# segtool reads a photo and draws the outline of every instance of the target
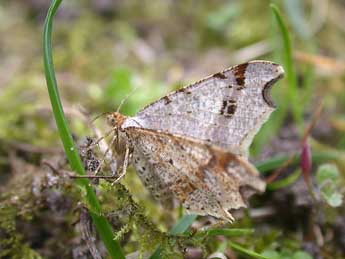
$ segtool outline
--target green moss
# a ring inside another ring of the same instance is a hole
[[[58,229],[64,224],[72,225],[73,218],[69,214],[74,212],[70,208],[80,200],[79,191],[71,186],[63,175],[57,177],[50,172],[24,162],[20,160],[16,160],[17,164],[21,164],[22,171],[11,178],[7,185],[2,188],[0,196],[0,258],[6,257],[15,259],[28,258],[41,258],[40,252],[31,248],[31,242],[40,242],[40,246],[46,248],[46,253],[49,248],[53,251],[58,251],[62,256],[69,252],[63,252],[59,249],[60,239],[67,243],[73,236],[74,228],[72,227],[68,230],[59,231],[53,230],[54,226]],[[47,238],[42,239],[39,233],[49,233],[49,231],[54,231],[55,237],[48,234]],[[63,221],[61,222],[61,216],[63,216]]]
[[[17,232],[16,227],[16,221],[18,213],[18,210],[15,205],[11,205],[10,203],[4,203],[2,202],[0,206],[0,251],[0,258],[26,259],[41,258],[41,256],[35,251],[30,248],[27,243],[23,240],[23,236]]]

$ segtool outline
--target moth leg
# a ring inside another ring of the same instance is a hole
[[[114,144],[117,138],[117,135],[115,134],[107,148],[104,153],[102,159],[101,159],[99,164],[95,171],[94,175],[97,175],[102,167],[103,164],[107,158],[108,153],[110,152],[111,148]]]
[[[112,161],[111,159],[110,165],[111,175],[115,178],[116,175],[119,168],[119,164],[121,163],[120,159],[113,159]]]
[[[102,141],[110,135],[114,130],[115,129],[111,129],[102,136],[98,137],[99,138],[92,142],[88,147],[89,148],[93,148],[99,145],[101,141]]]
[[[127,170],[129,159],[129,148],[127,144],[126,147],[125,154],[122,167],[122,171],[121,175],[111,184],[113,185],[119,182],[125,175]]]

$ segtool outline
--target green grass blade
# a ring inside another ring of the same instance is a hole
[[[197,215],[191,214],[187,215],[186,215],[168,232],[171,234],[181,234],[185,232],[187,230],[197,217]]]
[[[287,155],[283,155],[281,156],[273,157],[272,159],[266,160],[262,162],[256,163],[256,168],[262,173],[266,173],[276,169],[280,167],[292,157]],[[333,160],[333,161],[341,159],[342,155],[338,152],[333,152],[327,151],[325,152],[313,152],[312,157],[313,164],[314,163],[320,163],[328,161]],[[295,165],[300,163],[300,154],[294,154],[292,158],[291,165]]]
[[[280,180],[277,180],[267,185],[267,189],[272,191],[287,187],[287,186],[291,185],[297,181],[301,175],[301,171],[302,170],[298,169],[297,170],[288,176]]]
[[[229,237],[235,237],[253,234],[254,233],[254,229],[235,228],[231,229],[211,229],[206,231],[202,231],[197,234],[198,235],[215,236],[221,235]]]
[[[58,130],[68,159],[72,170],[81,175],[85,175],[85,171],[77,149],[72,137],[59,95],[53,62],[52,51],[52,35],[53,19],[62,0],[53,0],[47,14],[44,28],[43,37],[44,64],[46,80],[51,103]],[[113,238],[113,232],[111,226],[104,216],[101,213],[101,206],[96,196],[87,179],[78,179],[78,184],[84,187],[86,191],[86,199],[91,210],[91,215],[96,228],[106,247],[111,258],[124,259],[125,257],[118,243]]]
[[[246,248],[242,247],[242,246],[237,244],[233,242],[229,242],[230,246],[234,249],[244,254],[249,256],[250,257],[260,259],[271,259],[267,257],[259,254],[251,250],[249,250]]]
[[[289,85],[288,88],[288,94],[294,117],[297,123],[301,126],[303,126],[303,112],[301,104],[299,101],[298,90],[297,77],[295,69],[293,60],[292,45],[289,32],[287,27],[282,17],[281,13],[279,9],[275,4],[271,4],[270,6],[276,19],[279,29],[281,33],[283,46],[283,61],[286,73],[286,78]]]

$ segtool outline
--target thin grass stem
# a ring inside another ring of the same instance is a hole
[[[51,4],[46,17],[43,35],[44,66],[47,86],[53,111],[60,137],[72,170],[76,172],[80,175],[86,175],[83,164],[81,160],[76,146],[73,140],[71,132],[69,128],[67,120],[65,116],[58,89],[55,75],[52,52],[52,36],[53,20],[62,0],[53,0]],[[89,183],[89,179],[78,179],[77,183],[83,188],[85,189],[86,195],[85,197],[90,209],[90,213],[97,230],[106,247],[111,258],[121,259],[125,258],[120,246],[114,239],[112,228],[108,221],[102,214],[101,206],[95,193]]]

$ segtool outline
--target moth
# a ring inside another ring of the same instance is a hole
[[[133,164],[143,183],[156,199],[167,205],[175,198],[181,203],[188,212],[203,215],[210,215],[223,220],[235,221],[229,210],[246,207],[247,200],[252,194],[264,192],[266,183],[259,177],[259,172],[248,160],[248,149],[256,133],[274,110],[275,105],[270,96],[270,89],[276,81],[283,77],[284,71],[280,65],[267,61],[252,61],[227,69],[167,95],[138,112],[135,117],[128,117],[118,112],[111,113],[107,118],[108,122],[115,131],[116,139],[113,143],[113,147],[117,154],[117,160],[122,166],[122,172],[118,180],[124,175],[129,164]]]

